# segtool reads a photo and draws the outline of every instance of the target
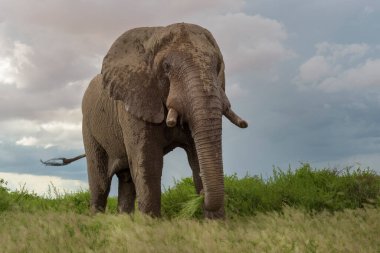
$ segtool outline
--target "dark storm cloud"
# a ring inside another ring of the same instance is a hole
[[[53,116],[59,108],[65,108],[68,110],[78,108],[85,87],[84,84],[87,85],[87,80],[82,84],[68,86],[64,85],[55,87],[49,87],[49,89],[40,90],[38,92],[25,89],[18,89],[14,86],[0,85],[0,120],[5,120],[19,118],[34,120],[38,119],[43,121],[56,118]]]

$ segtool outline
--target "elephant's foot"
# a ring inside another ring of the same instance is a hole
[[[105,207],[97,205],[91,205],[90,209],[91,213],[91,214],[104,213],[105,211]]]
[[[100,194],[99,192],[91,194],[92,195],[90,203],[90,210],[92,214],[100,213],[104,213],[106,211],[108,191],[105,193]]]
[[[131,201],[127,201],[129,202],[121,203],[119,201],[118,208],[118,212],[121,213],[125,213],[130,214],[134,212],[135,210],[134,200],[131,204]]]
[[[160,207],[150,205],[146,205],[143,203],[138,203],[139,211],[154,218],[158,218],[161,217]]]

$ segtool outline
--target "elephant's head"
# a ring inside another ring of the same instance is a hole
[[[217,43],[209,31],[196,25],[186,24],[175,24],[167,27],[147,28],[139,28],[128,31],[116,40],[104,59],[102,70],[104,86],[109,89],[112,98],[124,101],[126,110],[136,117],[152,123],[160,124],[165,120],[168,127],[173,127],[181,123],[187,124],[194,140],[200,165],[201,176],[204,188],[205,200],[204,206],[206,210],[211,211],[219,210],[223,204],[224,192],[221,135],[223,114],[235,124],[242,128],[247,127],[247,123],[236,115],[232,110],[225,93],[224,62]]]

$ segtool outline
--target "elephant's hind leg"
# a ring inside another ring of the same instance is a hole
[[[111,182],[111,178],[108,174],[108,157],[106,152],[101,146],[84,128],[83,131],[83,137],[86,155],[89,185],[91,198],[90,203],[92,212],[104,212],[106,208],[107,200],[110,189]]]
[[[119,182],[118,191],[118,211],[121,213],[125,212],[128,213],[132,213],[134,210],[135,206],[136,192],[134,183],[131,176],[130,171],[128,168],[127,170],[123,170],[116,173]]]

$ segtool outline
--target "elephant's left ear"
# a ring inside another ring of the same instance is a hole
[[[136,117],[152,123],[161,123],[164,119],[164,108],[160,92],[157,85],[155,75],[151,69],[150,64],[152,57],[149,50],[144,49],[144,41],[154,32],[154,28],[141,28],[128,31],[118,38],[111,47],[103,61],[102,71],[104,88],[109,90],[110,97],[116,100],[120,100],[124,102],[127,111]]]

